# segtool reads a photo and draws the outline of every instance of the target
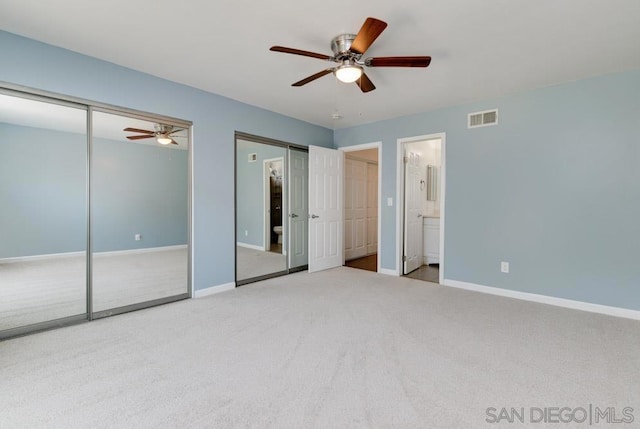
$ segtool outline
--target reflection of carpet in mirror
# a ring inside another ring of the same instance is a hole
[[[237,252],[237,279],[241,280],[286,270],[286,257],[279,253],[256,250],[240,246],[236,246]]]
[[[86,313],[86,284],[85,257],[84,253],[68,255],[54,255],[50,258],[11,262],[0,262],[0,331],[26,325]],[[98,311],[180,294],[187,293],[187,247],[154,248],[147,251],[96,254],[93,263],[93,279],[94,311]]]

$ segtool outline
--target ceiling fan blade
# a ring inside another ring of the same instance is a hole
[[[375,86],[365,73],[362,73],[361,77],[354,83],[360,88],[363,93],[367,93],[377,88]]]
[[[133,132],[149,134],[155,134],[155,131],[146,130],[134,128],[125,128],[123,131]]]
[[[178,145],[179,143],[172,139],[170,144]]]
[[[131,136],[127,136],[127,139],[132,140],[137,140],[141,139],[154,138],[155,136],[155,134],[150,134],[152,135],[147,135]]]
[[[297,82],[291,85],[297,87],[302,86],[317,79],[326,75],[333,72],[334,68],[329,68],[331,69],[326,69],[308,77]]]
[[[350,51],[359,54],[363,54],[384,30],[387,26],[386,22],[368,16],[351,45]]]
[[[374,57],[366,59],[365,64],[370,67],[428,67],[431,61],[431,56],[402,56],[400,57]]]
[[[330,60],[331,58],[330,56],[313,52],[302,50],[280,46],[271,46],[270,51],[286,53],[304,56],[325,60]]]

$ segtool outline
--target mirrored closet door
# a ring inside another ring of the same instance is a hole
[[[6,338],[182,299],[190,296],[190,122],[59,98],[2,87],[0,91],[0,340]]]
[[[0,94],[0,338],[14,335],[75,319],[85,319],[87,310],[86,276],[87,221],[87,108],[83,106],[7,91]]]
[[[91,175],[92,239],[92,292],[94,317],[112,314],[114,310],[127,311],[141,304],[159,303],[172,297],[188,296],[189,176],[189,161],[188,156],[189,130],[187,126],[139,118],[131,115],[94,110],[92,124]]]
[[[298,148],[288,144],[246,135],[238,134],[236,140],[236,281],[240,285],[306,268],[308,262],[307,255],[307,243],[308,229],[307,208],[308,154],[304,148]]]

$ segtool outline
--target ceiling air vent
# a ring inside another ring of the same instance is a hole
[[[471,113],[468,116],[468,128],[473,128],[493,125],[497,125],[498,121],[498,109],[493,110]]]

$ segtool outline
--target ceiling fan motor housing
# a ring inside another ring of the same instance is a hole
[[[352,44],[356,37],[356,34],[342,34],[333,38],[331,42],[331,48],[334,55],[335,60],[339,61],[348,60],[358,60],[362,56],[355,53],[350,50]]]
[[[154,127],[157,133],[162,134],[167,134],[173,131],[173,126],[165,124],[160,124],[155,124]]]

